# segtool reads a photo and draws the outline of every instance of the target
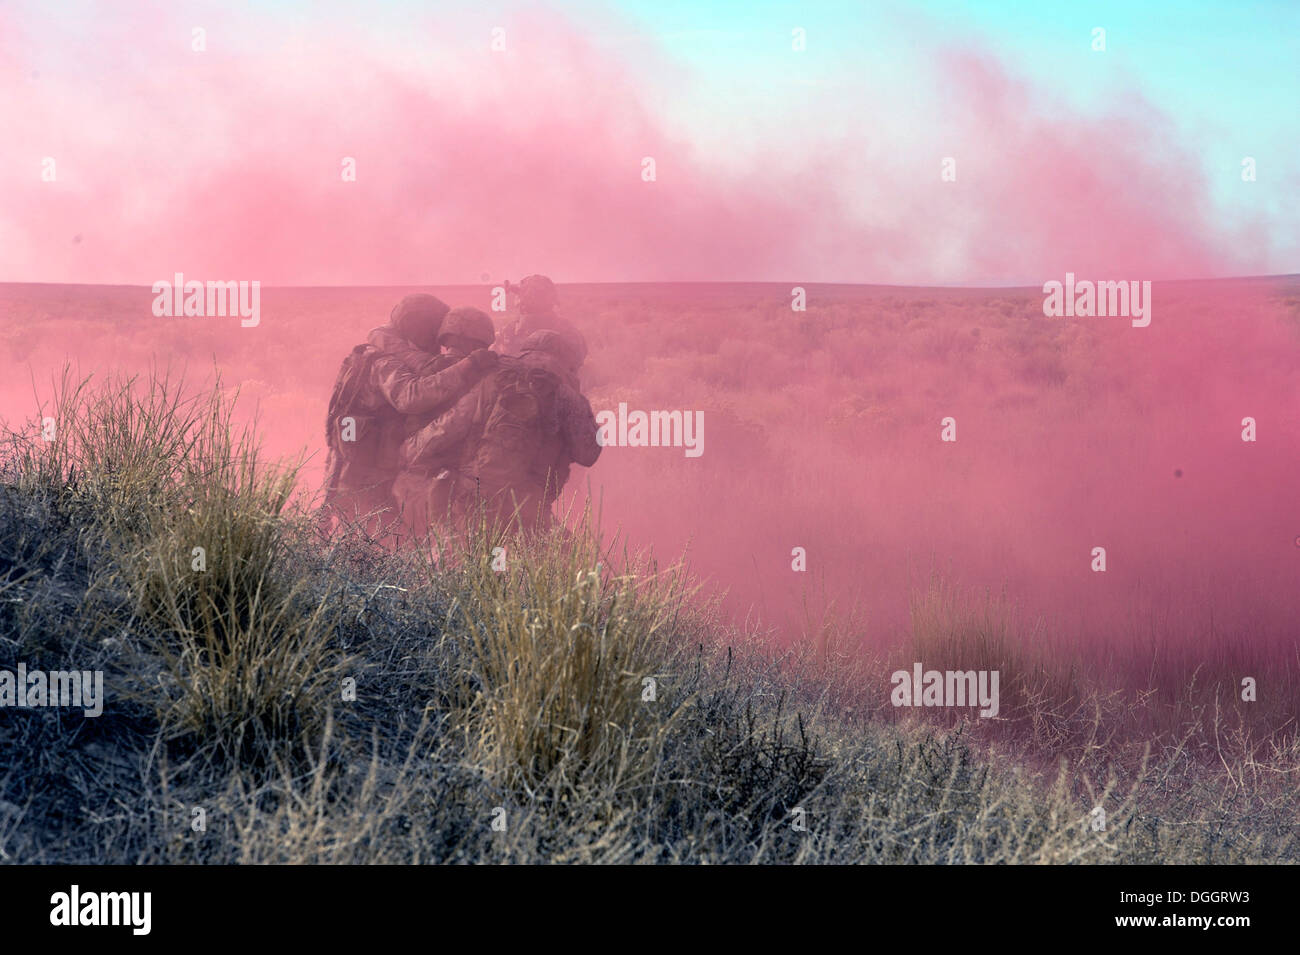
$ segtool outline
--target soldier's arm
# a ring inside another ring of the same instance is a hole
[[[562,396],[561,411],[562,419],[561,423],[568,452],[573,461],[585,467],[592,467],[602,450],[597,440],[598,427],[589,402],[583,395],[569,388],[561,389]]]
[[[487,368],[484,361],[475,357],[480,352],[476,352],[468,358],[458,362],[446,370],[430,374],[423,374],[399,359],[387,357],[377,359],[374,366],[375,383],[387,401],[399,412],[405,414],[428,414],[455,401],[466,393],[482,376]]]
[[[459,399],[455,404],[402,443],[401,452],[402,464],[407,467],[429,467],[436,458],[443,457],[462,444],[467,437],[476,414],[478,399],[477,392],[473,392]]]

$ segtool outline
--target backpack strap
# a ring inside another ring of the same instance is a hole
[[[369,375],[370,361],[369,346],[365,343],[355,346],[344,360],[341,376],[342,380],[332,395],[327,414],[327,439],[331,439],[337,427],[338,419],[345,409],[351,408],[366,385]]]

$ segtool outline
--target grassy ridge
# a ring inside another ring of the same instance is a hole
[[[292,498],[295,468],[263,465],[253,433],[234,427],[222,390],[187,396],[180,383],[157,379],[90,386],[65,379],[53,409],[53,441],[33,431],[7,436],[0,487],[0,668],[104,670],[108,696],[101,718],[61,708],[0,710],[0,858],[12,862],[683,862],[1080,863],[1296,861],[1295,735],[1260,741],[1209,738],[1202,718],[1153,724],[1141,750],[1113,744],[1122,709],[1101,689],[1026,665],[1016,705],[1034,732],[1001,738],[929,710],[903,719],[883,701],[891,661],[837,651],[834,638],[812,651],[775,652],[762,637],[725,628],[685,573],[597,542],[589,520],[548,540],[505,542],[505,570],[494,569],[493,535],[431,542],[437,550],[386,554],[354,529],[324,541]],[[936,586],[913,603],[918,652],[957,640],[947,658],[971,665],[1016,653],[1016,622]],[[1092,828],[1094,806],[1106,809],[1106,829]]]

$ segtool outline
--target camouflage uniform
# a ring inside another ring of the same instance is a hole
[[[551,330],[560,334],[576,355],[579,368],[585,360],[588,350],[585,338],[573,324],[557,314],[558,295],[550,279],[539,274],[524,278],[515,289],[518,301],[518,317],[507,325],[498,336],[498,349],[502,354],[517,355],[523,342],[532,335],[543,330]]]
[[[498,364],[498,355],[485,349],[493,342],[495,333],[490,316],[474,307],[460,307],[450,311],[444,319],[438,335],[438,343],[449,350],[429,363],[432,370],[438,372],[469,363],[478,369],[475,382]],[[442,470],[441,462],[427,458],[418,464],[401,460],[401,469],[393,483],[392,494],[398,506],[403,530],[417,540],[428,533],[431,516],[429,508],[438,473]],[[402,439],[408,438],[430,422],[431,414],[408,416]],[[447,404],[437,410],[446,410]]]
[[[338,421],[328,426],[324,522],[336,515],[346,519],[367,518],[367,531],[377,537],[391,529],[393,501],[392,487],[400,465],[399,452],[403,440],[421,424],[465,394],[481,377],[485,361],[466,361],[447,368],[429,348],[436,349],[437,331],[448,308],[433,296],[408,296],[395,308],[389,325],[372,330],[356,357],[363,362],[357,389],[340,413],[355,420],[356,440],[344,456]]]
[[[577,353],[570,339],[551,329],[542,329],[527,336],[519,345],[520,356],[526,361],[547,367],[561,378],[568,387],[564,393],[566,397],[570,391],[582,402],[580,406],[569,401],[568,397],[561,399],[570,404],[567,413],[571,420],[579,421],[584,420],[583,406],[587,415],[591,414],[590,406],[585,397],[581,395],[577,371],[585,356]],[[547,499],[545,506],[548,510],[569,480],[573,460],[561,454],[554,462],[553,471],[554,476],[547,488]],[[589,467],[585,461],[577,462]]]
[[[497,373],[487,376],[451,408],[405,442],[402,458],[413,466],[443,465],[430,498],[431,513],[447,513],[452,523],[463,528],[482,506],[488,520],[501,528],[512,521],[517,509],[519,523],[526,529],[543,529],[552,524],[551,506],[566,480],[572,462],[591,467],[600,454],[595,419],[588,401],[566,381],[572,376],[572,364],[536,346],[536,335],[526,342],[523,357],[502,357]],[[551,343],[559,341],[558,333],[549,332]]]

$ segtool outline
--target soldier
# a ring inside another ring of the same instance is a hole
[[[492,319],[485,312],[473,307],[465,306],[450,310],[442,322],[436,341],[445,351],[431,363],[433,368],[440,371],[454,366],[464,360],[491,361],[495,367],[496,353],[486,351],[496,338]],[[416,540],[427,535],[430,520],[429,507],[437,475],[443,470],[441,462],[427,459],[419,464],[402,466],[393,483],[392,494],[398,506],[404,531]],[[410,436],[429,423],[431,414],[408,416],[404,438]],[[475,359],[475,355],[491,355],[490,359]]]
[[[554,284],[548,277],[541,275],[530,275],[522,280],[518,286],[510,287],[507,282],[507,291],[513,293],[518,304],[519,316],[502,331],[498,348],[504,354],[516,355],[523,341],[536,331],[547,329],[557,332],[568,342],[577,358],[578,367],[584,362],[588,351],[584,336],[575,326],[557,314],[558,293]]]
[[[489,315],[476,307],[464,306],[450,311],[444,320],[437,340],[445,351],[443,357],[458,360],[469,355],[475,350],[489,348],[495,340],[495,328]]]
[[[322,527],[328,529],[333,519],[365,518],[367,531],[374,538],[389,530],[394,503],[392,487],[400,465],[399,450],[411,427],[410,415],[423,422],[465,394],[495,364],[498,357],[484,349],[449,367],[437,366],[438,336],[449,306],[430,294],[415,294],[404,297],[391,312],[389,325],[372,330],[365,344],[356,346],[344,361],[330,401],[326,426],[327,456],[324,504],[321,513]]]
[[[596,439],[597,427],[588,401],[570,384],[576,373],[576,354],[559,332],[544,329],[522,341],[520,358],[503,357],[495,373],[485,377],[455,405],[405,442],[402,450],[403,460],[413,467],[443,467],[430,498],[430,513],[446,513],[453,524],[463,527],[481,512],[498,529],[517,523],[524,530],[540,530],[552,525],[551,505],[558,496],[573,462],[593,466],[601,451]]]
[[[580,391],[578,373],[582,360],[568,339],[554,330],[543,329],[528,336],[519,346],[520,357],[531,364],[547,367],[569,387],[561,394],[577,398],[566,406],[569,419],[580,422],[591,415],[590,405]],[[548,511],[568,481],[573,458],[560,454],[552,464],[553,478],[547,485],[545,507]],[[578,461],[585,466],[591,466],[583,461]],[[579,438],[586,432],[578,432]],[[599,455],[599,445],[595,453]]]

